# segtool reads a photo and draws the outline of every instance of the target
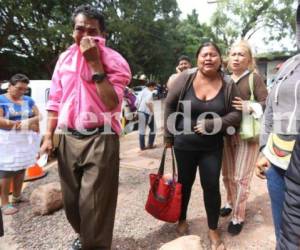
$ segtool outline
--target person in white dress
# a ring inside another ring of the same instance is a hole
[[[1,192],[2,214],[7,215],[15,214],[18,210],[16,205],[20,202],[24,201],[24,199],[21,195],[22,185],[24,178],[26,169],[34,164],[39,147],[40,140],[38,132],[39,132],[39,111],[33,100],[28,96],[25,95],[28,89],[29,79],[26,75],[20,74],[15,74],[9,81],[7,93],[0,95],[0,166],[1,188]],[[12,203],[9,202],[9,193],[11,185],[11,180],[13,190],[12,199]]]

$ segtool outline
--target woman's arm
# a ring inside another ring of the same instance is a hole
[[[33,113],[33,115],[32,117],[21,121],[20,128],[23,130],[31,130],[37,132],[39,132],[39,122],[42,118],[38,109],[36,105],[34,105],[32,109]]]
[[[234,107],[231,104],[234,98],[240,96],[240,94],[236,85],[232,83],[232,86],[228,101],[230,105],[228,111],[229,109],[229,112],[223,116],[212,119],[206,119],[205,122],[205,128],[206,132],[212,132],[214,128],[219,128],[217,132],[230,132],[226,129],[230,127],[237,128],[241,125],[240,124],[242,117],[242,112]]]
[[[170,89],[167,96],[165,101],[164,120],[164,139],[165,143],[169,144],[173,144],[174,138],[174,136],[170,128],[174,126],[175,126],[175,118],[173,115],[176,111],[177,106],[179,98],[179,95],[174,91],[174,87],[173,89]]]
[[[186,70],[178,75],[172,84],[172,88],[170,88],[167,96],[165,101],[164,120],[164,140],[166,144],[173,144],[174,138],[173,132],[172,131],[174,127],[175,129],[176,116],[177,116],[175,112],[176,112],[177,107],[180,97],[181,92],[183,88],[189,79],[192,74],[187,72]]]
[[[1,107],[0,109],[0,129],[7,129],[9,130],[14,129],[18,129],[19,126],[21,122],[19,121],[14,121],[4,118],[4,113]]]
[[[261,76],[255,73],[254,74],[254,91],[253,89],[255,101],[257,102],[261,105],[263,110],[265,109],[267,96],[268,96],[268,92],[265,84]]]

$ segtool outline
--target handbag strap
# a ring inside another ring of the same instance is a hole
[[[173,197],[175,192],[176,186],[176,181],[173,181],[172,180],[172,184],[170,186],[170,192],[167,198],[165,199],[158,196],[157,195],[157,188],[159,184],[159,181],[162,177],[164,173],[165,158],[166,156],[167,147],[164,147],[164,148],[160,165],[156,179],[151,187],[152,193],[154,194],[155,198],[161,202],[165,202],[166,203],[170,201]],[[175,179],[176,170],[175,167],[175,158],[174,149],[172,146],[171,150],[172,160],[172,176],[173,180]]]
[[[166,152],[167,148],[165,146],[164,148],[160,164],[158,171],[158,175],[161,176],[164,174],[164,170],[165,162]]]
[[[174,181],[175,177],[176,175],[177,177],[177,173],[175,165],[176,165],[176,159],[175,161],[176,157],[175,159],[174,147],[171,148],[172,162],[172,177]]]
[[[250,101],[254,101],[255,100],[254,97],[254,89],[253,91],[254,87],[254,75],[252,71],[249,76],[249,81],[250,97]]]
[[[164,172],[165,162],[167,147],[164,147],[164,148],[161,161],[158,171],[158,175],[161,176],[163,176]],[[175,158],[174,149],[172,146],[171,150],[172,162],[172,178],[174,179],[177,174],[175,166]]]

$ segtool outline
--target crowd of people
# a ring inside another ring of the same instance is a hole
[[[292,58],[283,64],[277,75],[272,90],[268,93],[266,86],[256,67],[254,58],[249,44],[243,40],[230,47],[226,71],[221,69],[221,54],[216,44],[206,43],[200,46],[196,54],[197,62],[196,70],[187,70],[172,79],[165,105],[165,142],[167,147],[174,147],[178,166],[178,180],[183,186],[183,198],[181,215],[177,227],[178,234],[182,235],[188,232],[188,224],[186,220],[186,213],[192,187],[198,167],[200,175],[200,182],[202,187],[212,249],[221,249],[225,248],[217,231],[218,215],[225,217],[233,213],[227,230],[232,235],[238,235],[242,230],[244,224],[247,200],[250,190],[250,184],[255,168],[257,176],[263,179],[267,178],[267,186],[270,197],[276,240],[278,249],[299,249],[300,245],[299,198],[299,187],[300,179],[297,179],[299,167],[299,149],[295,146],[296,136],[299,132],[297,105],[299,94],[299,54]],[[245,121],[249,121],[248,116],[260,122],[261,128],[260,133],[254,134],[250,138],[246,138],[243,130]],[[220,204],[219,177],[222,165],[223,184],[227,192],[226,202],[221,209]],[[226,90],[233,82],[233,87],[230,91]],[[290,188],[285,184],[289,182]],[[223,72],[229,72],[229,76]],[[292,152],[293,156],[290,163]]]
[[[299,54],[282,64],[269,94],[257,68],[249,43],[242,40],[232,45],[229,50],[227,68],[225,69],[220,49],[214,42],[206,42],[201,44],[195,54],[197,67],[192,67],[191,59],[184,55],[179,58],[175,73],[167,81],[168,93],[165,102],[164,131],[165,147],[173,147],[178,165],[178,182],[182,184],[182,197],[181,212],[176,231],[180,237],[189,231],[187,212],[191,193],[198,169],[204,199],[211,250],[227,249],[218,230],[219,216],[232,216],[227,229],[231,235],[238,235],[243,228],[251,180],[256,168],[256,176],[267,180],[277,245],[278,250],[295,250],[300,248],[300,157],[299,114],[298,106],[300,86]],[[54,70],[47,108],[47,131],[39,151],[40,155],[53,151],[53,136],[56,129],[60,130],[57,160],[66,217],[78,236],[72,244],[71,249],[110,249],[112,240],[118,192],[119,176],[119,137],[121,130],[119,118],[124,92],[131,79],[130,66],[120,54],[106,46],[104,37],[106,25],[103,15],[93,6],[83,5],[76,8],[72,16],[74,44],[61,54]],[[26,167],[34,163],[40,140],[38,133],[40,116],[37,107],[32,99],[24,95],[28,88],[29,78],[22,74],[16,74],[10,79],[7,93],[0,95],[0,164],[2,213],[7,216],[18,212],[18,203],[24,201],[21,191]],[[153,93],[156,83],[149,80],[136,100],[139,128],[139,146],[141,151],[154,148],[156,131],[153,102]],[[220,181],[221,173],[226,191],[226,203],[221,207]],[[253,123],[251,132],[243,131],[245,123]],[[12,201],[8,202],[11,182],[13,187]],[[146,127],[150,129],[147,146],[145,141]],[[254,124],[261,124],[260,133],[255,132]],[[297,30],[300,18],[298,6],[297,17]],[[245,132],[253,133],[245,139]]]

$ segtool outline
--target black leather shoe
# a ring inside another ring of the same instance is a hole
[[[71,246],[70,250],[82,250],[82,246],[81,242],[79,238],[78,238],[74,240]]]
[[[220,215],[221,217],[225,217],[229,215],[232,211],[232,208],[228,208],[224,207],[220,209]]]
[[[232,235],[234,236],[239,234],[242,230],[243,226],[243,222],[237,224],[233,224],[233,222],[230,222],[228,226],[228,232]]]

